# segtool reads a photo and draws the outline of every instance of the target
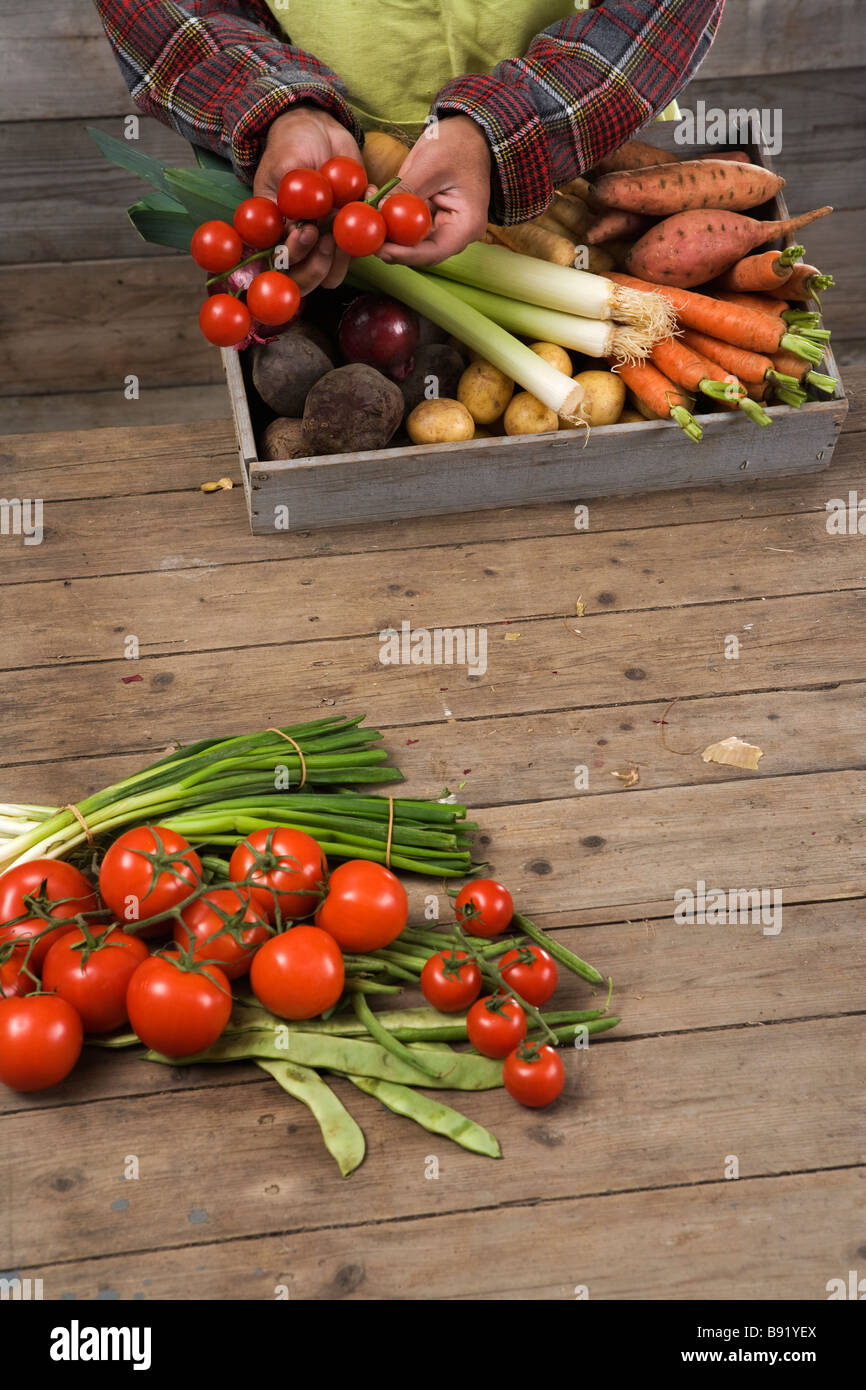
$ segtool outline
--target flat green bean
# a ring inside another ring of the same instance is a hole
[[[346,1177],[359,1166],[365,1156],[365,1142],[363,1132],[337,1096],[315,1070],[285,1061],[271,1061],[259,1059],[257,1065],[272,1076],[285,1091],[307,1106],[319,1124],[325,1145],[336,1161],[342,1175]]]
[[[500,1145],[493,1134],[472,1120],[437,1100],[433,1100],[405,1086],[361,1076],[348,1076],[349,1080],[361,1090],[375,1097],[390,1110],[412,1120],[430,1132],[450,1139],[469,1151],[495,1158],[502,1158]]]
[[[240,1060],[262,1060],[285,1061],[344,1074],[363,1075],[394,1082],[440,1089],[479,1090],[492,1089],[503,1085],[501,1064],[471,1052],[459,1053],[444,1045],[436,1052],[427,1054],[441,1076],[420,1078],[418,1067],[401,1061],[377,1043],[366,1038],[354,1038],[289,1030],[285,1047],[277,1046],[274,1027],[240,1034],[224,1033],[210,1049],[186,1058],[170,1058],[154,1052],[145,1054],[148,1060],[171,1065],[188,1065],[199,1062],[216,1063]]]

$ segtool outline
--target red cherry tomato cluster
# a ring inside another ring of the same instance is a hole
[[[208,341],[219,347],[242,346],[260,324],[267,328],[283,327],[299,312],[301,294],[294,280],[280,269],[268,268],[255,275],[248,285],[232,284],[233,276],[255,258],[255,252],[272,252],[285,235],[285,222],[320,221],[334,214],[332,232],[337,246],[352,258],[375,254],[388,240],[403,246],[415,246],[429,234],[433,223],[428,205],[420,198],[409,192],[386,195],[380,209],[377,205],[381,192],[364,201],[368,181],[364,165],[341,155],[330,159],[317,170],[302,168],[287,171],[279,184],[276,200],[256,195],[243,200],[235,211],[232,224],[222,220],[209,220],[198,227],[191,238],[190,252],[195,262],[213,279],[228,277],[228,287],[211,292],[199,311],[199,328]]]
[[[239,842],[231,855],[227,881],[209,881],[201,859],[182,835],[164,826],[139,826],[123,832],[102,856],[97,886],[72,865],[47,858],[20,865],[0,876],[0,1081],[19,1090],[39,1090],[61,1082],[78,1060],[85,1034],[102,1035],[128,1025],[146,1046],[169,1058],[189,1057],[208,1049],[227,1027],[232,1007],[232,983],[248,973],[253,994],[276,1017],[292,1021],[312,1019],[332,1009],[345,993],[346,959],[392,946],[408,926],[408,897],[398,877],[385,865],[365,860],[343,862],[331,872],[317,840],[289,826],[260,829]],[[501,935],[512,922],[514,907],[509,891],[493,880],[475,880],[459,893],[455,907],[462,935],[430,953],[419,978],[427,1002],[445,1014],[467,1012],[468,1041],[484,1056],[503,1060],[503,1083],[525,1106],[546,1106],[560,1093],[565,1077],[558,1052],[527,1038],[532,1010],[549,1000],[557,984],[557,966],[547,951],[533,943],[503,944],[494,978],[502,987],[480,998],[491,949],[479,953],[480,940]],[[416,960],[419,948],[401,945],[397,948]]]

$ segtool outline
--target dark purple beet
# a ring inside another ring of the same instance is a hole
[[[396,380],[401,380],[412,369],[414,352],[419,338],[419,319],[413,311],[390,297],[376,294],[366,294],[360,296],[351,303],[343,314],[338,331],[339,346],[347,361],[366,364],[374,367]]]

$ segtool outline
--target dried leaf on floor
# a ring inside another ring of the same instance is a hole
[[[710,745],[702,753],[703,761],[737,766],[757,771],[759,761],[764,751],[755,745],[748,744],[736,736],[731,736],[726,739]]]

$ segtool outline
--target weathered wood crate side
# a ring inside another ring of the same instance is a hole
[[[849,406],[840,381],[834,398],[811,402],[797,410],[784,406],[769,407],[772,425],[760,428],[740,413],[722,412],[699,417],[705,434],[700,444],[688,440],[676,424],[665,421],[623,424],[594,429],[585,443],[582,431],[519,437],[497,437],[447,445],[415,446],[265,463],[258,460],[244,373],[236,351],[222,350],[251,525],[254,534],[325,527],[563,501],[581,502],[588,499],[813,473],[828,467]],[[764,208],[767,218],[787,218],[788,210],[781,194]],[[771,169],[772,161],[756,146],[748,147],[752,160]],[[822,370],[839,377],[829,349]],[[670,132],[663,134],[658,144],[671,144]]]

